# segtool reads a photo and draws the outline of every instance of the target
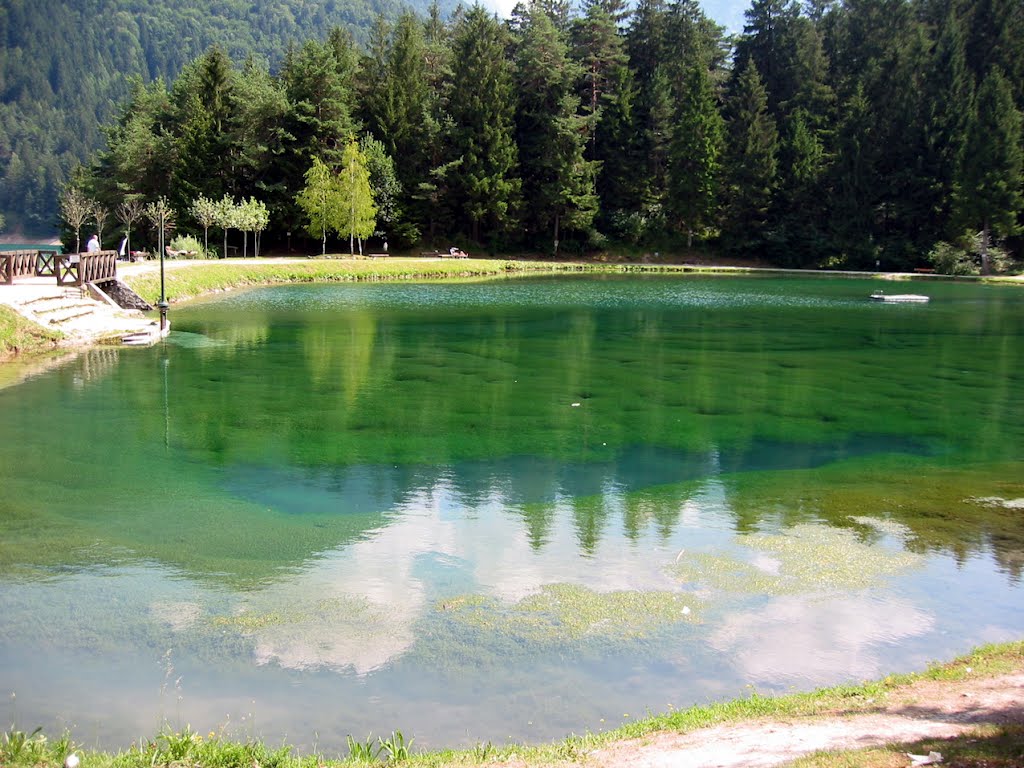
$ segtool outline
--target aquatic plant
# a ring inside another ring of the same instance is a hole
[[[834,528],[821,524],[805,523],[793,526],[779,533],[755,533],[738,536],[734,542],[742,549],[737,555],[713,554],[704,552],[684,553],[666,569],[670,574],[689,586],[736,592],[775,594],[817,591],[825,589],[862,589],[922,564],[924,559],[919,554],[863,543],[854,531]]]
[[[537,643],[563,642],[596,636],[619,640],[643,637],[662,627],[677,623],[696,621],[700,602],[688,593],[663,591],[628,591],[598,592],[579,585],[563,583],[544,585],[539,592],[510,605],[498,600],[476,596],[467,596],[446,600],[438,607],[452,614],[453,619],[465,625]]]
[[[402,762],[409,759],[411,755],[410,750],[414,739],[410,739],[407,744],[401,731],[395,730],[388,739],[378,738],[380,745],[380,750],[378,754],[387,754],[387,762],[392,763]]]
[[[4,763],[20,761],[36,762],[42,757],[46,743],[46,737],[42,733],[42,728],[38,727],[29,734],[13,728],[5,732],[0,743],[0,762]]]
[[[383,749],[383,745],[375,742],[372,736],[368,736],[365,742],[361,742],[348,735],[346,739],[349,752],[349,759],[358,762],[373,762],[377,760]]]

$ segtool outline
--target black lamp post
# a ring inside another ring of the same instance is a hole
[[[157,306],[160,312],[160,333],[162,337],[167,331],[167,313],[169,305],[166,300],[165,291],[165,271],[164,267],[165,253],[165,213],[164,206],[161,204],[159,212],[160,223],[159,224],[159,235],[158,240],[159,246],[160,268],[160,299]]]

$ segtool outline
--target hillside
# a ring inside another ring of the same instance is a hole
[[[151,3],[146,0],[4,0],[0,5],[0,176],[0,210],[6,218],[7,230],[39,234],[57,230],[57,194],[70,171],[103,144],[101,126],[110,121],[115,105],[125,100],[133,79],[173,81],[184,66],[217,42],[238,63],[251,56],[275,68],[290,44],[324,38],[332,27],[342,26],[358,41],[365,41],[376,16],[395,18],[406,7],[425,14],[430,0],[184,0]],[[452,0],[440,0],[442,14],[454,7]]]

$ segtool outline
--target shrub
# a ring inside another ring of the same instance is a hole
[[[954,243],[942,241],[936,244],[929,254],[929,260],[939,273],[951,275],[976,275],[980,273],[983,232],[976,233],[966,233]],[[1009,265],[1010,259],[1006,250],[994,244],[988,246],[988,254],[992,272],[998,273],[1005,270]]]
[[[190,235],[178,235],[173,238],[169,245],[170,249],[179,253],[179,258],[199,259],[207,257],[201,242],[196,238]]]

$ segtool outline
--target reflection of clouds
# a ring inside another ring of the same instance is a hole
[[[163,600],[151,603],[149,607],[151,616],[158,622],[166,625],[174,631],[179,632],[192,628],[200,618],[202,614],[202,607],[195,601],[175,601]]]
[[[679,586],[662,572],[667,554],[648,536],[633,542],[620,535],[603,536],[592,558],[582,560],[572,520],[571,498],[553,504],[550,535],[542,549],[534,548],[514,506],[496,489],[467,509],[448,481],[442,479],[407,496],[388,525],[311,563],[297,576],[247,595],[247,611],[256,616],[279,611],[282,620],[253,628],[257,661],[297,669],[323,666],[368,674],[407,652],[416,640],[414,624],[440,600],[473,591],[513,603],[550,583],[573,583],[598,591],[635,590],[677,590]],[[600,502],[615,510],[623,506],[622,494],[609,490]],[[423,569],[443,568],[450,584],[439,582],[438,572]]]
[[[860,595],[845,597],[787,596],[773,600],[759,611],[729,615],[709,639],[710,645],[733,659],[735,665],[750,681],[774,684],[795,681],[877,677],[882,670],[880,654],[885,645],[926,633],[934,627],[934,618],[906,601],[896,599],[882,600]]]

